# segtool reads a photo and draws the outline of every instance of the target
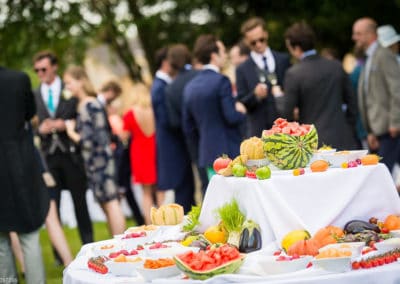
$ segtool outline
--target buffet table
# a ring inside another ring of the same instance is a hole
[[[245,178],[214,176],[211,180],[203,203],[200,217],[201,231],[219,221],[216,217],[215,209],[230,201],[233,197],[237,199],[242,210],[246,215],[248,219],[252,219],[260,225],[263,241],[263,250],[271,255],[273,251],[277,248],[282,237],[291,230],[300,229],[307,229],[312,235],[319,229],[329,224],[343,227],[347,221],[354,219],[368,220],[372,216],[381,219],[390,214],[400,214],[400,200],[389,172],[384,165],[380,164],[374,166],[363,166],[348,169],[332,168],[325,172],[319,173],[313,173],[306,170],[305,174],[300,176],[293,176],[291,171],[274,171],[270,180],[260,180]],[[257,282],[282,283],[400,283],[400,262],[384,265],[384,266],[341,273],[333,273],[314,267],[288,274],[261,276],[245,274],[222,275],[211,278],[205,281],[181,280],[181,276],[170,279],[159,279],[152,282],[157,283],[244,283]],[[102,275],[91,271],[87,268],[87,262],[92,244],[87,244],[81,248],[80,252],[74,261],[64,271],[63,284],[107,283],[143,283],[144,281],[140,276],[134,277],[116,277],[111,274]],[[250,254],[247,259],[252,259]]]
[[[263,245],[267,245],[271,242],[280,241],[288,232],[298,229],[305,229],[313,235],[319,229],[329,224],[342,227],[350,220],[357,219],[368,221],[371,216],[383,220],[388,214],[400,214],[400,200],[392,178],[385,165],[379,164],[375,166],[361,166],[354,168],[330,168],[325,172],[312,173],[307,168],[304,175],[293,176],[292,171],[273,171],[270,179],[262,180],[232,177],[214,176],[211,180],[205,196],[200,217],[201,226],[200,231],[204,230],[208,227],[217,223],[215,209],[230,201],[233,197],[237,199],[242,210],[246,215],[247,219],[252,219],[260,225],[262,233]]]

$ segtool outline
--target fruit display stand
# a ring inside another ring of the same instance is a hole
[[[208,227],[216,223],[216,217],[215,210],[233,197],[237,200],[241,208],[248,217],[260,225],[263,242],[263,250],[247,255],[247,267],[251,267],[251,256],[267,251],[271,254],[278,246],[283,236],[291,230],[304,229],[313,234],[319,229],[329,224],[343,227],[348,220],[355,219],[365,220],[372,216],[382,219],[389,214],[400,214],[400,201],[391,176],[386,167],[382,164],[371,166],[363,166],[345,169],[341,168],[330,168],[326,171],[313,173],[306,167],[304,175],[294,176],[292,171],[273,171],[270,179],[260,180],[249,178],[225,177],[217,175],[211,179],[202,207],[200,218],[201,226],[200,231],[204,231]],[[400,263],[396,262],[370,269],[353,270],[343,273],[334,273],[316,267],[300,270],[295,272],[261,276],[246,274],[244,269],[237,274],[230,274],[215,276],[207,280],[183,280],[178,277],[167,279],[154,279],[152,283],[299,283],[400,283]],[[92,250],[93,244],[87,244],[81,248],[80,252],[74,261],[64,271],[63,284],[106,283],[143,283],[143,279],[139,277],[117,277],[110,274],[99,274],[87,269],[88,251]]]

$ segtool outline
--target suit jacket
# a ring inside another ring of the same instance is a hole
[[[65,120],[72,119],[76,119],[77,113],[77,105],[78,101],[75,97],[67,99],[60,93],[60,99],[55,114],[53,118],[57,119],[57,118]],[[35,99],[37,107],[37,114],[39,119],[39,123],[42,123],[44,119],[51,118],[45,103],[40,92],[40,85],[39,88],[34,91]],[[58,131],[57,134],[59,139],[62,144],[64,149],[66,150],[65,153],[71,153],[69,152],[78,153],[77,148],[74,142],[70,139],[65,131]],[[53,134],[47,134],[45,135],[39,135],[41,139],[41,148],[45,156],[53,154],[50,150],[51,146],[53,142]],[[57,149],[54,153],[62,152],[61,148],[57,148]]]
[[[296,106],[299,107],[299,123],[314,124],[318,130],[319,145],[325,144],[342,150],[357,149],[357,143],[355,137],[355,125],[357,114],[357,108],[356,97],[352,89],[351,83],[348,76],[341,66],[340,62],[326,59],[318,55],[312,55],[305,58],[289,69],[286,74],[284,86],[285,90],[283,116],[289,119],[293,119],[293,110]],[[346,111],[342,109],[343,104],[347,106]]]
[[[191,80],[198,74],[198,70],[191,69],[189,70],[184,69],[180,71],[180,72],[173,81],[172,83],[167,86],[165,91],[166,97],[166,103],[167,111],[170,127],[177,129],[182,129],[182,114],[183,94],[183,90],[187,83]]]
[[[182,114],[183,118],[183,128],[189,143],[199,145],[198,163],[200,167],[206,167],[211,166],[217,157],[225,154],[233,158],[238,155],[241,141],[241,136],[239,128],[240,123],[245,119],[244,115],[236,111],[235,106],[235,101],[232,95],[231,83],[227,77],[208,69],[203,70],[187,84],[184,90],[184,101]]]
[[[372,56],[371,67],[368,80],[368,84],[365,94],[364,90],[365,74],[365,69],[361,72],[358,88],[358,100],[362,121],[368,132],[377,135],[382,135],[388,133],[388,128],[393,127],[400,129],[400,69],[395,56],[391,51],[379,45]]]
[[[25,73],[14,71],[0,67],[0,88],[2,91],[0,97],[0,204],[0,232],[17,231],[15,232],[26,233],[36,230],[43,224],[48,211],[49,201],[47,191],[40,172],[40,165],[34,153],[33,137],[28,123],[35,113],[35,105],[29,78]]]
[[[165,90],[167,83],[163,80],[155,76],[152,87],[151,92],[152,103],[156,122],[156,134],[157,156],[157,184],[160,189],[169,189],[176,188],[182,181],[184,179],[187,167],[191,167],[190,155],[187,150],[183,134],[175,129],[171,128],[168,119],[167,109],[165,99]]]
[[[262,130],[272,128],[273,122],[278,116],[275,104],[275,99],[271,92],[271,85],[267,83],[269,91],[267,98],[260,100],[257,99],[254,94],[254,89],[259,82],[259,68],[250,56],[246,61],[239,65],[236,71],[236,83],[238,95],[238,100],[245,104],[247,108],[247,136],[261,136]],[[288,54],[272,51],[276,66],[276,73],[278,81],[278,85],[283,86],[285,72],[290,66],[290,59]]]

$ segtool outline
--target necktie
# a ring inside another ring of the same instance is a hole
[[[262,58],[264,65],[264,69],[268,74],[269,70],[268,67],[267,60],[266,56],[263,56]]]
[[[48,90],[48,97],[47,106],[50,113],[52,115],[54,114],[55,108],[53,98],[54,100],[53,95],[53,93],[50,87]]]

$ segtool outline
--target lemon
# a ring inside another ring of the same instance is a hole
[[[304,230],[295,230],[290,232],[282,239],[281,246],[286,252],[287,252],[290,246],[296,242],[300,240],[306,240],[311,238],[311,236],[308,231]]]
[[[181,244],[185,246],[189,246],[193,241],[197,240],[197,236],[188,236],[188,237],[184,239],[181,243]]]

